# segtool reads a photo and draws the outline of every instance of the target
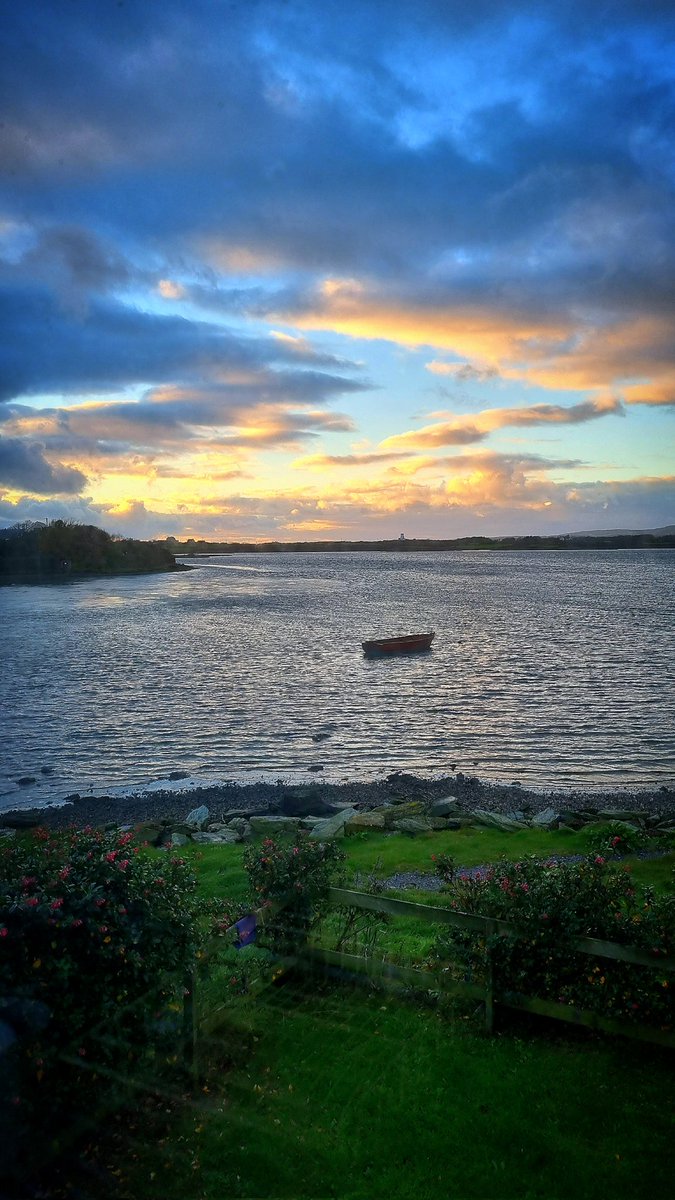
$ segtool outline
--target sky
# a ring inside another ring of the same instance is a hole
[[[560,533],[609,528],[648,529],[675,522],[675,4],[664,0],[471,0],[233,0],[24,0],[2,6],[0,153],[0,527],[27,520],[74,519],[132,537],[276,541]]]

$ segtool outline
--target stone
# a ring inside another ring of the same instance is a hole
[[[295,789],[285,792],[279,803],[279,810],[283,815],[300,817],[309,816],[316,816],[323,817],[331,815],[335,812],[335,807],[324,800],[318,787],[312,786],[304,789]]]
[[[235,808],[224,811],[222,815],[222,821],[226,823],[236,818],[249,818],[252,810],[248,809]]]
[[[298,830],[300,822],[298,817],[253,815],[250,819],[250,827],[255,834],[261,834],[265,836],[270,836],[276,834],[293,833]]]
[[[308,772],[315,773],[320,772],[324,770],[323,764],[312,764],[307,767]]]
[[[486,827],[495,828],[505,831],[515,831],[519,829],[527,828],[527,823],[514,820],[510,817],[480,809],[476,809],[470,814],[474,824],[481,825]]]
[[[185,834],[173,832],[171,835],[171,847],[181,847],[187,845],[190,840]]]
[[[16,779],[16,783],[20,786],[27,786],[36,783],[36,778],[31,776],[24,776]]]
[[[33,815],[26,813],[12,813],[8,814],[4,814],[2,819],[4,827],[16,830],[29,829],[34,828],[39,826],[40,822],[39,818]]]
[[[637,810],[629,810],[611,807],[599,810],[597,815],[598,820],[609,821],[618,821],[641,822],[644,818],[645,812]]]
[[[411,834],[425,833],[430,831],[430,825],[425,821],[419,819],[409,818],[404,818],[393,822],[393,829],[399,832]]]
[[[558,811],[549,806],[532,817],[531,824],[533,827],[551,829],[555,828],[559,819]]]
[[[40,769],[41,774],[46,775],[51,775],[54,771],[54,766],[42,766]]]
[[[250,823],[245,819],[240,817],[233,819],[221,827],[233,829],[240,837],[244,836],[246,832],[250,831]]]
[[[364,831],[375,829],[383,830],[385,827],[385,817],[383,813],[375,811],[369,812],[358,812],[347,821],[346,832],[348,833]]]
[[[185,824],[202,831],[209,819],[210,814],[209,810],[204,804],[190,811],[185,820]]]
[[[429,809],[430,816],[435,817],[441,817],[455,814],[459,812],[461,807],[458,799],[454,796],[449,796],[444,798],[433,801]]]
[[[169,773],[167,777],[169,781],[174,781],[181,780],[187,778],[189,773],[184,770],[174,770]]]
[[[313,840],[331,840],[345,835],[345,827],[350,818],[356,814],[354,807],[349,809],[345,809],[324,820],[318,822],[309,833],[309,838]]]
[[[135,839],[141,844],[146,842],[154,846],[160,844],[165,834],[165,827],[159,822],[148,821],[143,823],[136,827],[134,831]]]
[[[318,816],[311,815],[300,818],[300,829],[310,830],[313,829],[316,824],[325,819],[324,817]]]
[[[195,832],[192,836],[192,841],[199,844],[235,844],[239,839],[237,833],[233,830],[225,829],[218,833],[204,832]]]

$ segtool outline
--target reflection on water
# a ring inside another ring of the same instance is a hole
[[[6,716],[0,770],[7,781],[52,766],[55,796],[74,786],[143,783],[179,768],[213,780],[264,773],[273,778],[323,765],[323,778],[364,778],[393,769],[475,772],[483,777],[543,784],[633,785],[675,776],[672,718],[675,708],[673,551],[608,553],[284,554],[205,560],[191,573],[86,582],[65,586],[0,589],[2,656],[0,703]],[[417,656],[366,660],[359,646],[363,639],[434,628],[437,634],[432,653]]]

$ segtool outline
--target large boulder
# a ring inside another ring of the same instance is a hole
[[[638,810],[632,810],[609,807],[598,811],[597,819],[601,821],[607,821],[611,822],[618,821],[636,823],[643,823],[645,816],[645,812]]]
[[[346,827],[346,832],[348,833],[372,830],[385,830],[385,817],[383,813],[375,811],[369,812],[358,812],[348,820]]]
[[[272,836],[280,834],[291,834],[296,832],[300,825],[300,819],[296,817],[260,815],[253,815],[250,819],[250,826],[253,832],[265,836]]]
[[[345,835],[345,827],[350,818],[356,814],[356,810],[353,808],[344,809],[330,817],[317,823],[308,835],[310,839],[322,841],[331,840]]]
[[[224,829],[218,832],[197,832],[193,834],[192,841],[199,844],[232,844],[237,842],[239,838],[238,834],[233,830]]]
[[[185,819],[184,824],[197,830],[203,830],[209,820],[210,814],[208,807],[202,805],[189,812]]]
[[[279,810],[283,815],[300,817],[311,816],[325,817],[334,814],[335,807],[322,798],[319,788],[315,787],[289,790],[285,792],[279,803]]]
[[[429,815],[433,817],[440,817],[459,814],[461,806],[458,800],[455,796],[449,796],[444,798],[433,801],[429,809]]]
[[[515,820],[511,817],[481,809],[476,809],[470,814],[473,823],[477,825],[501,830],[509,832],[527,828],[527,823],[523,821]]]
[[[559,820],[559,814],[557,810],[549,806],[533,816],[531,820],[531,825],[536,828],[543,829],[552,829],[556,828]]]
[[[422,819],[408,818],[403,818],[394,822],[393,829],[397,831],[409,834],[428,833],[431,828],[430,824]]]

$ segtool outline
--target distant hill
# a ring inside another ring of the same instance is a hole
[[[675,534],[675,524],[671,524],[663,527],[648,529],[607,529],[587,531],[577,531],[563,536],[574,537],[598,537],[631,536],[651,535],[660,537],[665,536],[671,536]]]

